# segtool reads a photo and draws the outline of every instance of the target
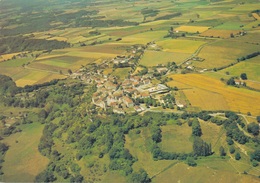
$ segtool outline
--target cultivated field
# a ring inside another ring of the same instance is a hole
[[[198,32],[201,33],[207,30],[208,30],[209,27],[197,26],[182,26],[178,27],[174,30],[176,31],[187,32],[194,33]]]
[[[34,70],[30,70],[28,69],[21,73],[20,77],[16,80],[15,81],[17,85],[22,87],[27,85],[40,84],[46,82],[48,82],[54,79],[63,79],[67,77],[64,75],[52,73],[44,72],[46,71]]]
[[[153,41],[161,40],[167,33],[166,31],[146,31],[146,32],[135,34],[131,34],[133,35],[123,37],[121,41],[120,42],[120,43],[137,44],[146,44]]]
[[[146,51],[143,57],[140,61],[140,64],[149,67],[156,66],[160,64],[166,64],[169,62],[173,62],[177,63],[177,64],[182,62],[187,58],[189,57],[189,54],[181,53],[166,52],[162,51]]]
[[[5,161],[3,164],[4,177],[3,175],[2,181],[7,182],[33,182],[36,175],[45,169],[49,161],[48,159],[40,154],[38,150],[38,146],[42,132],[44,126],[36,122],[28,125],[22,125],[24,126],[20,129],[24,130],[20,133],[13,134],[9,137],[5,138],[4,141],[6,143],[10,146],[5,157]]]
[[[211,29],[209,30],[208,30],[200,34],[202,36],[206,37],[225,38],[230,38],[230,35],[233,34],[235,35],[239,33],[239,30],[219,30]]]
[[[187,95],[188,100],[192,102],[195,101],[197,106],[204,110],[210,110],[212,101],[217,96],[221,97],[222,100],[214,102],[219,106],[223,105],[224,107],[228,107],[228,109],[236,112],[240,112],[245,113],[250,112],[254,115],[259,115],[260,108],[258,104],[260,101],[260,96],[259,92],[251,91],[245,89],[232,87],[231,86],[227,86],[219,80],[207,77],[206,75],[196,74],[192,74],[178,75],[179,74],[170,76],[177,82],[183,83],[188,85],[194,89],[199,89],[203,90],[207,92],[207,99],[205,96],[200,103],[197,100],[197,95]],[[204,103],[208,101],[209,104],[202,104],[204,100]],[[225,101],[225,103],[222,102]]]
[[[206,59],[202,62],[194,62],[194,66],[201,68],[217,68],[229,65],[236,62],[237,58],[250,54],[259,50],[259,46],[254,44],[239,42],[235,40],[222,40],[216,42],[212,44],[207,45],[202,49],[198,55],[200,57]]]
[[[198,41],[183,39],[168,39],[170,40],[165,40],[157,42],[156,43],[163,48],[164,51],[172,52],[185,53],[193,53],[202,45],[206,43],[207,42],[202,41]]]
[[[189,100],[189,101],[193,107],[201,107],[201,109],[214,110],[229,110],[229,108],[228,104],[223,96],[217,93],[209,92],[209,91],[197,88],[191,88],[193,89],[189,89],[183,90],[183,91],[185,95]],[[209,101],[210,98],[210,103]]]

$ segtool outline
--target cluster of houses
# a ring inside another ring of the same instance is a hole
[[[118,56],[108,62],[103,62],[101,65],[93,67],[92,69],[82,69],[78,72],[71,74],[71,78],[80,79],[91,84],[95,83],[97,90],[92,96],[92,103],[97,106],[105,110],[110,109],[115,113],[124,114],[130,112],[141,112],[147,109],[146,105],[140,105],[139,102],[134,102],[142,99],[149,98],[158,99],[159,104],[164,104],[164,101],[160,98],[171,90],[168,87],[162,84],[152,84],[151,80],[154,76],[154,74],[146,74],[141,76],[137,75],[132,75],[120,82],[116,76],[108,75],[103,74],[103,69],[109,67],[109,63],[116,64],[128,64],[132,58],[131,56]],[[153,72],[159,74],[163,75],[170,70],[165,66],[161,66],[156,68]],[[176,105],[179,107],[184,107],[184,105],[176,101]]]
[[[135,99],[142,99],[151,97],[155,94],[165,93],[169,91],[168,87],[162,84],[155,85],[151,84],[151,79],[147,76],[131,76],[127,79],[122,82],[118,83],[117,78],[113,76],[108,76],[110,77],[104,76],[106,77],[98,77],[94,79],[96,83],[97,91],[93,94],[92,99],[93,104],[105,110],[108,108],[112,108],[114,113],[121,113],[123,114],[130,109],[131,109],[137,112],[141,112],[145,110],[145,108],[135,104]]]

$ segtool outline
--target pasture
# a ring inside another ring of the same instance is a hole
[[[163,151],[170,152],[184,153],[188,153],[192,152],[192,142],[190,138],[192,134],[192,130],[191,129],[187,124],[183,124],[182,126],[174,125],[161,126],[162,133],[162,137],[161,148]]]
[[[176,163],[176,161],[168,160],[163,160],[157,161],[153,160],[152,154],[151,153],[149,149],[151,145],[151,136],[150,132],[148,128],[143,128],[141,133],[137,135],[134,131],[130,131],[129,135],[125,135],[126,143],[125,141],[125,146],[130,152],[134,157],[138,158],[138,161],[134,163],[133,167],[136,171],[141,168],[145,169],[150,177],[154,176],[165,169],[166,168]]]
[[[117,77],[121,80],[123,80],[128,76],[129,72],[130,70],[131,72],[131,68],[129,67],[125,67],[127,68],[118,68],[113,72],[111,73],[112,75]]]
[[[201,131],[202,129],[202,134],[201,138],[208,143],[211,143],[212,147],[212,151],[219,155],[219,150],[220,146],[226,147],[227,146],[226,139],[226,132],[224,128],[215,124],[210,122],[206,122],[201,120],[198,121],[200,121]]]
[[[4,173],[2,181],[7,182],[33,182],[36,175],[45,169],[49,161],[48,159],[40,154],[38,150],[38,146],[42,132],[44,126],[36,122],[35,123],[21,126],[22,132],[14,134],[4,139],[3,141],[9,145],[9,149],[5,156],[5,161],[3,164],[3,169]]]
[[[238,76],[239,78],[241,73],[246,73],[249,80],[252,80],[260,82],[260,75],[259,70],[260,72],[260,67],[259,57],[260,56],[253,58],[239,63],[231,67],[229,67],[218,72],[224,74],[227,72],[229,72],[229,75],[234,76]]]
[[[169,62],[174,62],[177,64],[181,63],[182,62],[187,58],[189,57],[189,54],[181,53],[166,52],[162,51],[146,51],[143,57],[140,61],[140,64],[149,67],[156,66],[160,64],[166,64]]]
[[[260,101],[260,96],[259,92],[251,91],[246,89],[227,86],[219,80],[211,78],[205,75],[199,74],[187,74],[183,75],[179,74],[169,76],[175,81],[188,85],[194,89],[199,89],[204,90],[210,93],[206,96],[209,98],[203,100],[208,103],[207,106],[201,102],[201,103],[197,102],[198,107],[204,110],[209,110],[208,105],[210,105],[216,94],[220,96],[226,103],[230,110],[237,112],[245,113],[250,112],[254,115],[259,115],[260,108],[258,104]],[[193,101],[197,95],[188,95],[187,97],[189,101]],[[220,106],[224,102],[220,100],[215,102]]]
[[[169,39],[165,40],[156,42],[158,45],[162,47],[164,51],[171,52],[186,53],[190,53],[190,54],[195,52],[199,47],[206,43],[207,42],[202,41],[198,41],[185,39]]]
[[[208,160],[208,164],[204,165],[200,165],[199,161],[199,166],[195,167],[191,167],[183,163],[179,163],[169,168],[158,175],[152,180],[157,183],[164,182],[164,183],[181,182],[189,183],[200,182],[209,182],[213,183],[226,182],[236,182],[241,183],[246,182],[257,183],[259,178],[243,175],[244,174],[239,174],[239,175],[234,171],[233,170],[231,165],[228,166],[229,170],[231,169],[231,171],[224,171],[221,169],[228,165],[228,163],[224,163],[226,162],[226,160],[222,160],[218,158],[214,162],[213,159]],[[221,164],[221,162],[224,162],[221,166],[222,167],[214,168],[212,166]],[[209,165],[210,163],[211,167],[207,165]]]

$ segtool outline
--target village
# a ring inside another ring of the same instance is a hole
[[[92,102],[95,106],[104,110],[105,111],[109,109],[115,113],[122,114],[137,112],[138,113],[150,110],[150,108],[155,107],[160,107],[174,109],[174,104],[178,109],[182,109],[186,106],[186,102],[182,100],[177,99],[176,100],[172,94],[173,89],[169,87],[165,84],[159,83],[153,83],[154,75],[159,74],[165,75],[170,70],[163,66],[158,67],[154,71],[152,70],[141,75],[129,73],[128,77],[121,80],[117,77],[109,74],[107,75],[103,73],[104,69],[109,67],[112,63],[113,67],[122,66],[130,66],[133,64],[129,61],[134,57],[132,56],[118,56],[113,59],[108,61],[104,61],[103,63],[98,66],[95,66],[95,69],[91,71],[90,70],[86,71],[80,71],[72,74],[72,78],[79,78],[90,84],[95,83],[97,90],[92,97]]]

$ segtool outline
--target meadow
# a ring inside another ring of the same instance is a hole
[[[151,138],[149,129],[145,128],[140,132],[142,133],[138,135],[131,131],[130,134],[125,136],[126,140],[125,145],[125,147],[129,149],[130,152],[133,156],[138,158],[138,160],[133,166],[134,170],[137,170],[141,168],[144,168],[147,172],[150,177],[154,176],[165,169],[166,168],[176,163],[176,161],[166,160],[154,161],[151,153],[149,149],[150,149],[151,143]]]
[[[3,170],[5,174],[2,177],[2,181],[7,182],[33,182],[36,175],[45,169],[49,161],[46,157],[42,156],[38,150],[38,146],[42,132],[44,126],[41,124],[36,122],[32,124],[23,125],[21,129],[23,130],[21,133],[17,133],[8,137],[3,140],[10,146],[8,151],[5,157],[5,161],[3,164]]]
[[[186,124],[181,125],[183,126],[171,125],[169,125],[161,127],[162,133],[162,138],[161,147],[163,151],[168,152],[187,153],[193,152],[192,151],[192,142],[190,139],[192,131],[191,130]]]
[[[206,75],[198,74],[187,74],[183,75],[178,74],[170,76],[174,81],[178,82],[183,83],[189,86],[193,89],[200,89],[206,91],[207,95],[205,96],[198,92],[197,94],[201,95],[201,102],[198,101],[197,97],[197,95],[188,95],[186,96],[192,105],[199,107],[203,110],[209,110],[213,108],[211,105],[212,100],[217,96],[221,97],[222,100],[218,101],[216,99],[215,103],[219,106],[223,106],[223,108],[229,107],[227,109],[237,112],[245,113],[250,112],[254,115],[258,115],[260,110],[258,104],[260,101],[260,96],[259,92],[251,91],[242,88],[238,88],[227,86],[219,80],[207,77]],[[223,97],[225,102],[223,104]],[[204,102],[206,104],[203,104],[203,100]],[[191,102],[195,102],[194,104]]]
[[[219,73],[224,74],[228,72],[229,72],[229,75],[233,76],[240,77],[241,73],[246,73],[249,80],[252,80],[260,82],[260,72],[259,74],[260,69],[259,56],[254,58],[253,58],[237,64],[231,67],[229,67],[220,71],[219,72]]]

